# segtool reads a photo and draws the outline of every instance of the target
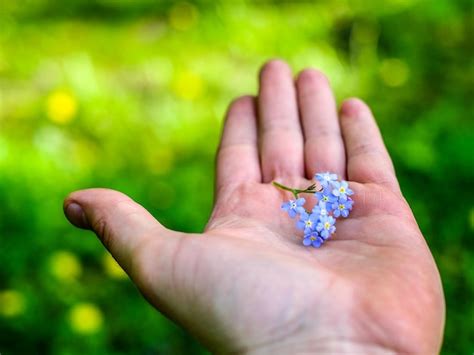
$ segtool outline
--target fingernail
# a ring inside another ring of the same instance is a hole
[[[71,223],[75,226],[79,228],[85,229],[89,229],[90,225],[82,208],[80,205],[74,202],[70,202],[66,207],[65,212],[66,216]]]

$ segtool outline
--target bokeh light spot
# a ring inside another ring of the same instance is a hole
[[[70,93],[65,91],[55,91],[47,98],[46,107],[47,115],[50,120],[55,123],[60,124],[67,124],[71,122],[75,117],[77,113],[78,105],[76,98]]]
[[[49,269],[52,275],[58,280],[67,282],[72,281],[78,278],[82,273],[82,266],[79,259],[72,253],[67,251],[58,251],[51,256],[49,260]]]
[[[401,86],[406,83],[409,77],[409,68],[405,62],[399,59],[392,58],[383,60],[379,68],[379,74],[381,78],[386,85],[390,87],[397,87]]]
[[[92,334],[98,332],[102,328],[103,324],[103,316],[101,310],[95,305],[91,303],[79,303],[74,306],[70,311],[69,316],[69,322],[72,330],[77,333],[82,334]]]
[[[194,26],[197,22],[199,13],[197,8],[193,5],[187,2],[183,2],[177,4],[172,7],[169,13],[169,22],[172,28],[179,30],[186,30]]]
[[[436,159],[436,155],[432,145],[427,142],[419,141],[415,138],[408,138],[402,142],[398,145],[398,149],[401,154],[404,163],[409,167],[416,170],[421,171],[429,171],[435,165]]]
[[[104,269],[108,276],[115,279],[127,279],[128,277],[127,275],[112,256],[108,253],[106,253],[103,258],[102,261]]]
[[[15,290],[5,290],[0,292],[0,315],[7,317],[14,317],[20,315],[25,312],[26,304],[25,299],[22,293]]]
[[[200,76],[192,72],[188,71],[179,72],[173,83],[173,90],[176,95],[181,98],[187,100],[195,100],[201,96],[204,88],[203,82]]]
[[[379,35],[379,31],[376,24],[371,22],[365,21],[361,21],[355,23],[352,30],[352,39],[359,44],[366,44],[364,45],[374,44],[377,40]]]
[[[165,146],[160,149],[157,149],[149,154],[148,157],[147,162],[150,169],[153,173],[159,175],[167,173],[173,169],[174,163],[174,152],[170,148]]]

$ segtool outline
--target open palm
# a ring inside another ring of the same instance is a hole
[[[433,353],[439,350],[444,320],[444,304],[438,272],[410,209],[401,194],[390,159],[370,110],[358,99],[344,101],[339,116],[328,82],[320,72],[304,70],[294,84],[290,68],[282,61],[269,61],[261,72],[258,99],[248,96],[235,100],[229,108],[217,160],[216,201],[212,216],[203,234],[186,234],[165,229],[145,210],[127,197],[115,191],[96,189],[74,192],[65,201],[65,212],[75,226],[93,229],[150,302],[159,310],[186,328],[211,349],[221,352],[289,353],[306,352],[387,352]],[[292,221],[279,207],[291,195],[270,185],[274,180],[300,188],[307,187],[314,172],[331,171],[348,180],[355,193],[353,211],[348,219],[338,220],[336,233],[319,249],[304,247]]]

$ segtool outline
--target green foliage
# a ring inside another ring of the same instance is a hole
[[[200,353],[205,351],[188,335],[147,305],[93,236],[69,227],[62,214],[62,201],[69,191],[92,186],[110,187],[125,192],[145,206],[168,227],[186,231],[202,231],[212,207],[213,157],[225,108],[233,97],[256,91],[256,71],[267,58],[284,57],[296,71],[308,66],[318,67],[328,74],[339,100],[349,95],[360,96],[373,107],[393,159],[405,194],[432,249],[442,275],[447,306],[444,354],[472,353],[474,345],[469,333],[473,328],[474,262],[472,233],[474,228],[473,180],[472,69],[469,53],[472,49],[468,29],[472,9],[469,1],[424,0],[291,2],[265,1],[256,3],[235,1],[181,3],[143,0],[97,1],[5,0],[0,9],[0,245],[0,353],[98,354],[141,353]]]

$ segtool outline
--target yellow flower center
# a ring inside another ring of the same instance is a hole
[[[331,226],[332,225],[328,222],[325,222],[324,226],[326,230],[327,229],[328,230]]]
[[[340,204],[339,207],[340,210],[344,210],[345,206],[342,204]]]
[[[344,187],[340,187],[339,191],[342,193],[345,193],[346,191]]]
[[[310,236],[310,240],[314,241],[315,239],[316,241],[316,237],[312,236],[311,238]]]
[[[309,220],[307,221],[306,222],[306,226],[311,227],[312,226],[312,222]]]

